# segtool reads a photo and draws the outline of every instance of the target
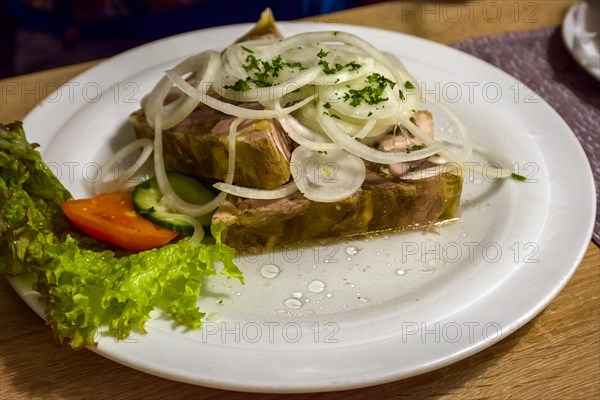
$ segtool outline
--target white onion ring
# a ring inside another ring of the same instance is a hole
[[[231,100],[244,101],[262,101],[280,98],[296,90],[301,87],[309,84],[323,74],[322,67],[312,67],[303,72],[299,73],[296,77],[287,81],[271,86],[250,89],[246,91],[236,91],[224,89],[219,82],[213,82],[212,88],[220,95]]]
[[[371,119],[366,122],[358,133],[353,136],[354,140],[359,139],[361,140],[365,138],[371,131],[375,125],[377,121],[375,119]]]
[[[336,202],[347,198],[360,190],[365,179],[366,171],[364,161],[359,157],[342,149],[333,150],[325,153],[319,152],[299,146],[292,153],[290,163],[292,175],[298,188],[307,199],[319,202]]]
[[[161,111],[161,117],[162,129],[168,129],[176,125],[189,115],[199,103],[197,99],[188,96],[184,96],[165,106],[164,102],[173,85],[165,75],[155,86],[148,96],[145,98],[143,106],[147,121],[150,126],[154,126],[155,114]],[[220,64],[219,52],[211,51],[206,51],[186,59],[172,69],[180,75],[190,72],[195,72],[197,73],[195,90],[206,91],[206,82],[212,81],[217,71]]]
[[[359,141],[348,135],[340,129],[332,118],[323,114],[325,109],[321,102],[318,107],[317,117],[326,134],[335,142],[348,151],[366,160],[378,163],[387,164],[391,164],[399,162],[408,162],[422,159],[438,153],[445,148],[449,147],[449,143],[441,141],[434,142],[429,139],[430,144],[426,148],[409,153],[391,152],[384,152],[365,145]]]
[[[205,94],[193,87],[174,71],[167,71],[166,74],[176,86],[189,96],[194,98],[212,108],[222,112],[239,118],[254,119],[270,119],[279,117],[290,113],[304,106],[314,99],[314,95],[309,97],[289,107],[283,108],[279,110],[254,110],[237,106],[227,103]]]
[[[139,148],[142,147],[142,152],[136,161],[121,174],[117,175],[116,179],[111,182],[107,180],[108,174],[101,177],[98,184],[94,183],[94,190],[96,194],[114,192],[126,190],[132,188],[140,182],[128,182],[137,172],[149,157],[153,150],[152,140],[145,138],[140,138],[128,144],[122,148],[116,153],[101,167],[100,171],[108,171],[113,164],[117,164]]]
[[[158,112],[155,117],[155,138],[154,142],[155,150],[154,154],[155,172],[159,188],[167,205],[173,208],[179,212],[194,217],[205,215],[217,208],[224,201],[227,194],[222,192],[209,202],[203,205],[197,205],[188,203],[181,199],[174,191],[169,183],[164,165],[164,159],[162,156],[162,134],[160,116],[162,115]],[[235,138],[239,124],[244,120],[236,119],[231,123],[229,131],[228,142],[229,147],[228,170],[225,178],[225,182],[230,184],[233,182],[235,169]]]
[[[215,183],[213,186],[217,189],[221,191],[238,197],[267,200],[283,198],[288,196],[298,191],[298,187],[294,181],[293,181],[274,189],[268,190],[262,189],[250,188],[229,184],[222,182]]]

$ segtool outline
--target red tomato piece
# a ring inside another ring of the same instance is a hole
[[[134,209],[131,192],[103,193],[93,198],[66,201],[61,204],[61,208],[72,224],[90,236],[101,241],[112,243],[127,250],[135,252],[163,246],[178,236],[178,233],[158,226],[139,215]]]

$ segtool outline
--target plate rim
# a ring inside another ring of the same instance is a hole
[[[480,342],[462,351],[459,356],[455,355],[433,364],[425,365],[409,374],[389,374],[378,379],[373,379],[322,383],[316,386],[310,382],[302,384],[266,387],[246,384],[238,384],[222,381],[221,382],[183,379],[164,370],[148,368],[140,368],[140,365],[134,365],[121,355],[97,349],[96,352],[120,363],[145,372],[175,380],[222,389],[278,393],[305,392],[313,392],[327,390],[342,390],[375,385],[406,378],[448,365],[476,353],[493,344]],[[593,228],[593,218],[583,235],[579,235],[582,243],[579,247],[570,266],[560,280],[556,286],[523,315],[519,315],[516,321],[523,325],[536,315],[551,302],[566,284],[575,271],[585,254]],[[376,28],[344,24],[330,24],[307,22],[281,22],[280,26],[285,27],[294,25],[321,28],[325,27],[329,29],[335,27],[341,30],[357,30],[368,31],[373,34],[398,35],[404,39],[421,41],[454,52],[462,57],[467,57],[473,62],[482,63],[507,77],[514,80],[520,82],[505,72],[475,57],[454,49],[429,40],[397,32]],[[235,24],[189,32],[158,40],[132,49],[103,61],[73,78],[73,82],[88,76],[92,76],[108,66],[118,58],[135,51],[165,42],[174,41],[183,36],[191,36],[200,35],[207,31],[229,30],[233,28],[240,29],[246,29],[253,24]],[[540,97],[536,95],[540,103],[550,112],[562,122],[564,128],[571,133],[570,140],[579,146],[579,154],[587,160],[582,148],[572,131],[561,117]],[[38,104],[28,115],[24,120],[25,125],[43,113],[42,106]],[[592,214],[595,209],[595,193],[593,189],[594,183],[588,163],[589,182],[592,186],[587,186],[593,196],[590,201]]]

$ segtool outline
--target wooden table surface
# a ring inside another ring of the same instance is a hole
[[[342,392],[289,396],[289,398],[322,399],[369,398],[378,399],[427,398],[450,399],[499,398],[526,399],[596,399],[600,393],[600,254],[598,246],[591,243],[576,273],[561,293],[544,311],[515,333],[484,351],[452,365],[417,377],[374,387]],[[0,399],[138,399],[153,398],[184,399],[283,398],[283,395],[245,394],[205,388],[161,379],[117,364],[90,351],[75,351],[54,346],[48,328],[12,290],[2,278],[0,282]],[[574,1],[512,1],[429,2],[394,2],[384,3],[307,19],[314,21],[365,25],[403,32],[445,43],[501,32],[525,30],[560,24],[567,9]],[[81,64],[0,80],[0,122],[4,123],[23,118],[47,92],[48,88],[66,82],[96,62]]]

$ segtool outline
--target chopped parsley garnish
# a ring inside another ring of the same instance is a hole
[[[370,112],[366,115],[369,117],[373,114],[372,111],[368,111]]]
[[[243,92],[247,91],[251,89],[249,82],[250,78],[245,79],[247,80],[240,79],[232,85],[225,85],[224,88],[227,89],[231,89],[239,92]]]
[[[318,153],[320,154],[327,155],[327,151],[321,150],[319,150]]]
[[[320,60],[318,63],[322,68],[324,73],[328,75],[333,74],[334,74],[339,71],[334,68],[330,67],[329,63],[328,62],[324,60]]]
[[[404,94],[403,93],[403,92],[400,88],[399,90],[399,97],[403,102],[406,99]]]
[[[408,147],[407,147],[406,151],[407,153],[411,153],[412,151],[416,151],[424,149],[427,146],[423,145],[412,145]]]
[[[327,102],[323,104],[323,106],[326,110],[327,109],[331,108],[331,104],[328,102]]]
[[[390,80],[384,76],[378,73],[374,73],[368,76],[367,75],[366,81],[371,84],[376,84],[380,87],[384,87],[388,85],[393,89],[396,84],[396,83]]]
[[[341,119],[338,115],[329,113],[330,112],[324,111],[323,114],[332,117],[330,118]]]
[[[248,78],[238,80],[234,85],[225,85],[224,88],[242,92],[250,90],[252,88],[249,84],[254,84],[255,87],[269,87],[273,85],[273,78],[277,78],[282,70],[286,67],[293,69],[297,69],[302,70],[307,69],[299,62],[287,62],[282,59],[281,55],[270,61],[264,61],[251,54],[246,57],[246,64],[242,65],[245,71],[252,74]]]
[[[351,72],[356,71],[362,67],[362,64],[357,63],[354,61],[349,62],[351,63],[346,64],[345,68],[346,67],[349,68],[349,69]]]
[[[320,59],[318,65],[322,67],[324,73],[328,75],[337,73],[347,67],[351,72],[356,71],[362,67],[362,64],[352,61],[344,65],[337,62],[333,67],[325,60],[322,59],[327,56],[331,52],[326,52],[321,48],[317,56]]]
[[[242,49],[249,53],[254,53],[254,51],[244,46],[241,46]]]
[[[355,137],[354,139],[359,142],[362,142],[363,139],[359,137]]]
[[[415,172],[417,168],[415,167],[417,166],[412,165],[411,164],[407,170],[407,172]]]
[[[378,104],[390,99],[386,97],[382,97],[385,89],[388,86],[393,89],[396,83],[388,79],[384,76],[378,73],[374,73],[366,77],[365,82],[369,84],[361,89],[349,89],[347,93],[345,93],[343,97],[344,101],[349,101],[350,105],[354,107],[360,105],[363,101],[370,105]]]
[[[300,62],[286,62],[285,65],[290,68],[297,68],[301,70],[303,70],[307,69],[307,68],[303,66]]]
[[[255,69],[256,70],[260,72],[260,67],[259,60],[253,55],[248,55],[246,59],[247,64],[246,64],[242,66],[246,72],[248,72]]]
[[[317,55],[318,58],[322,58],[326,57],[329,53],[330,52],[326,52],[322,49],[320,49],[319,53]]]
[[[405,89],[410,90],[416,89],[415,88],[415,87],[410,81],[406,81],[404,84]]]
[[[526,177],[515,173],[511,173],[511,178],[515,180],[516,181],[520,182],[524,182],[528,179]]]

